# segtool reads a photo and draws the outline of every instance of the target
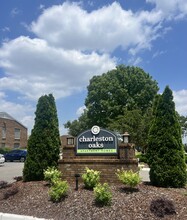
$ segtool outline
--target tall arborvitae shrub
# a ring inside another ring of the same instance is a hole
[[[49,167],[57,167],[58,163],[60,148],[61,143],[60,138],[57,113],[55,101],[53,95],[49,94],[50,95],[45,95],[39,98],[36,111],[35,123],[28,141],[28,146],[27,150],[28,152],[23,171],[23,177],[24,181],[28,181],[43,180],[44,176],[43,171]]]
[[[167,85],[162,95],[158,95],[156,98],[154,107],[153,112],[154,118],[149,132],[148,145],[149,146],[147,151],[148,163],[150,167],[150,180],[153,185],[164,187],[181,187],[185,186],[187,180],[187,176],[183,145],[182,144],[181,129],[175,109],[175,105],[173,99],[172,92]]]

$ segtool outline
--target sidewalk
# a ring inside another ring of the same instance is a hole
[[[141,178],[142,181],[145,182],[150,182],[149,174],[150,168],[145,166],[146,167],[142,166],[144,167],[140,166],[140,169],[139,174]]]
[[[13,214],[3,213],[0,212],[0,220],[48,220],[43,218],[38,218],[30,216],[26,216]],[[50,220],[52,220],[51,218]]]

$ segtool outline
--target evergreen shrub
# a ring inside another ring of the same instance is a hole
[[[145,154],[140,153],[136,155],[136,159],[137,157],[139,160],[139,162],[147,163],[147,159],[146,154]]]
[[[184,148],[182,144],[182,140],[181,129],[177,115],[175,109],[175,105],[173,99],[172,92],[167,85],[162,95],[158,95],[155,100],[153,111],[153,119],[151,127],[149,133],[147,154],[148,162],[150,169],[150,180],[153,185],[163,187],[176,187],[174,188],[185,187],[187,179],[187,174],[185,161]]]
[[[23,175],[23,181],[35,181],[44,179],[44,174],[43,170],[47,169],[47,167],[58,167],[58,163],[61,143],[60,138],[57,113],[56,108],[54,97],[50,94],[48,95],[44,95],[39,98],[35,114],[36,115],[35,120],[34,128],[32,129],[31,134],[28,141],[27,156],[26,160],[24,164]]]

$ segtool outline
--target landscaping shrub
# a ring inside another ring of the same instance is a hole
[[[167,86],[164,91],[162,95],[158,95],[155,100],[153,111],[154,118],[149,133],[148,144],[148,148],[146,153],[148,160],[148,164],[150,168],[150,178],[151,184],[156,186],[163,187],[175,187],[177,188],[185,186],[187,181],[187,174],[185,160],[184,149],[182,144],[181,127],[179,123],[178,117],[175,110],[175,104],[173,101],[173,97],[171,89]]]
[[[187,154],[187,144],[184,144],[184,149]]]
[[[48,181],[51,185],[54,185],[56,181],[57,183],[58,179],[59,181],[61,177],[61,170],[60,172],[57,168],[53,167],[49,167],[45,170],[44,171],[44,180]]]
[[[112,198],[112,194],[110,190],[109,185],[106,183],[102,184],[100,183],[95,187],[94,188],[94,194],[96,203],[100,205],[110,205],[111,203]]]
[[[7,199],[11,196],[16,195],[14,194],[18,193],[19,189],[18,191],[18,187],[10,187],[10,189],[9,187],[5,193],[4,191],[4,199]]]
[[[163,198],[158,198],[160,199],[152,200],[150,206],[150,210],[154,215],[158,217],[162,217],[162,218],[166,215],[171,215],[176,214],[175,207],[173,202],[167,199]]]
[[[64,197],[68,194],[67,193],[69,187],[67,181],[62,181],[61,178],[61,173],[57,168],[53,167],[49,167],[45,170],[44,171],[44,180],[48,181],[49,182],[51,186],[49,190],[49,195],[52,201],[54,202],[58,202]]]
[[[49,193],[49,195],[52,201],[54,202],[58,202],[67,195],[67,192],[69,187],[67,181],[63,181],[59,180],[50,188]]]
[[[44,95],[39,98],[35,114],[36,115],[35,119],[35,123],[28,141],[27,156],[26,160],[24,164],[23,175],[23,181],[36,181],[44,179],[44,169],[47,169],[47,167],[58,167],[58,163],[61,143],[60,138],[58,120],[56,106],[54,98],[52,94]]]
[[[185,154],[185,163],[187,163],[187,154]]]
[[[147,158],[145,154],[139,153],[136,155],[136,158],[140,159],[139,160],[139,162],[147,163]]]
[[[7,181],[0,181],[0,189],[3,188],[9,187],[7,186],[9,185]]]
[[[13,179],[17,181],[22,181],[23,180],[23,176],[15,176]]]
[[[98,171],[92,170],[94,169],[89,169],[87,166],[85,169],[85,173],[82,174],[82,178],[85,186],[85,188],[89,189],[93,189],[99,182],[100,178],[100,172]]]
[[[125,171],[122,167],[121,171],[119,168],[116,173],[116,174],[118,178],[124,185],[129,187],[132,188],[136,187],[139,183],[140,183],[141,179],[139,175],[139,173],[135,172],[131,171],[133,170]]]
[[[0,148],[0,154],[4,154],[9,152],[10,150],[11,152],[11,149],[6,147],[4,148]]]

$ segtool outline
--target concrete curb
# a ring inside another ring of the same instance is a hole
[[[0,211],[0,220],[48,220],[43,218],[38,218],[31,216],[18,215],[14,214],[2,213]]]

